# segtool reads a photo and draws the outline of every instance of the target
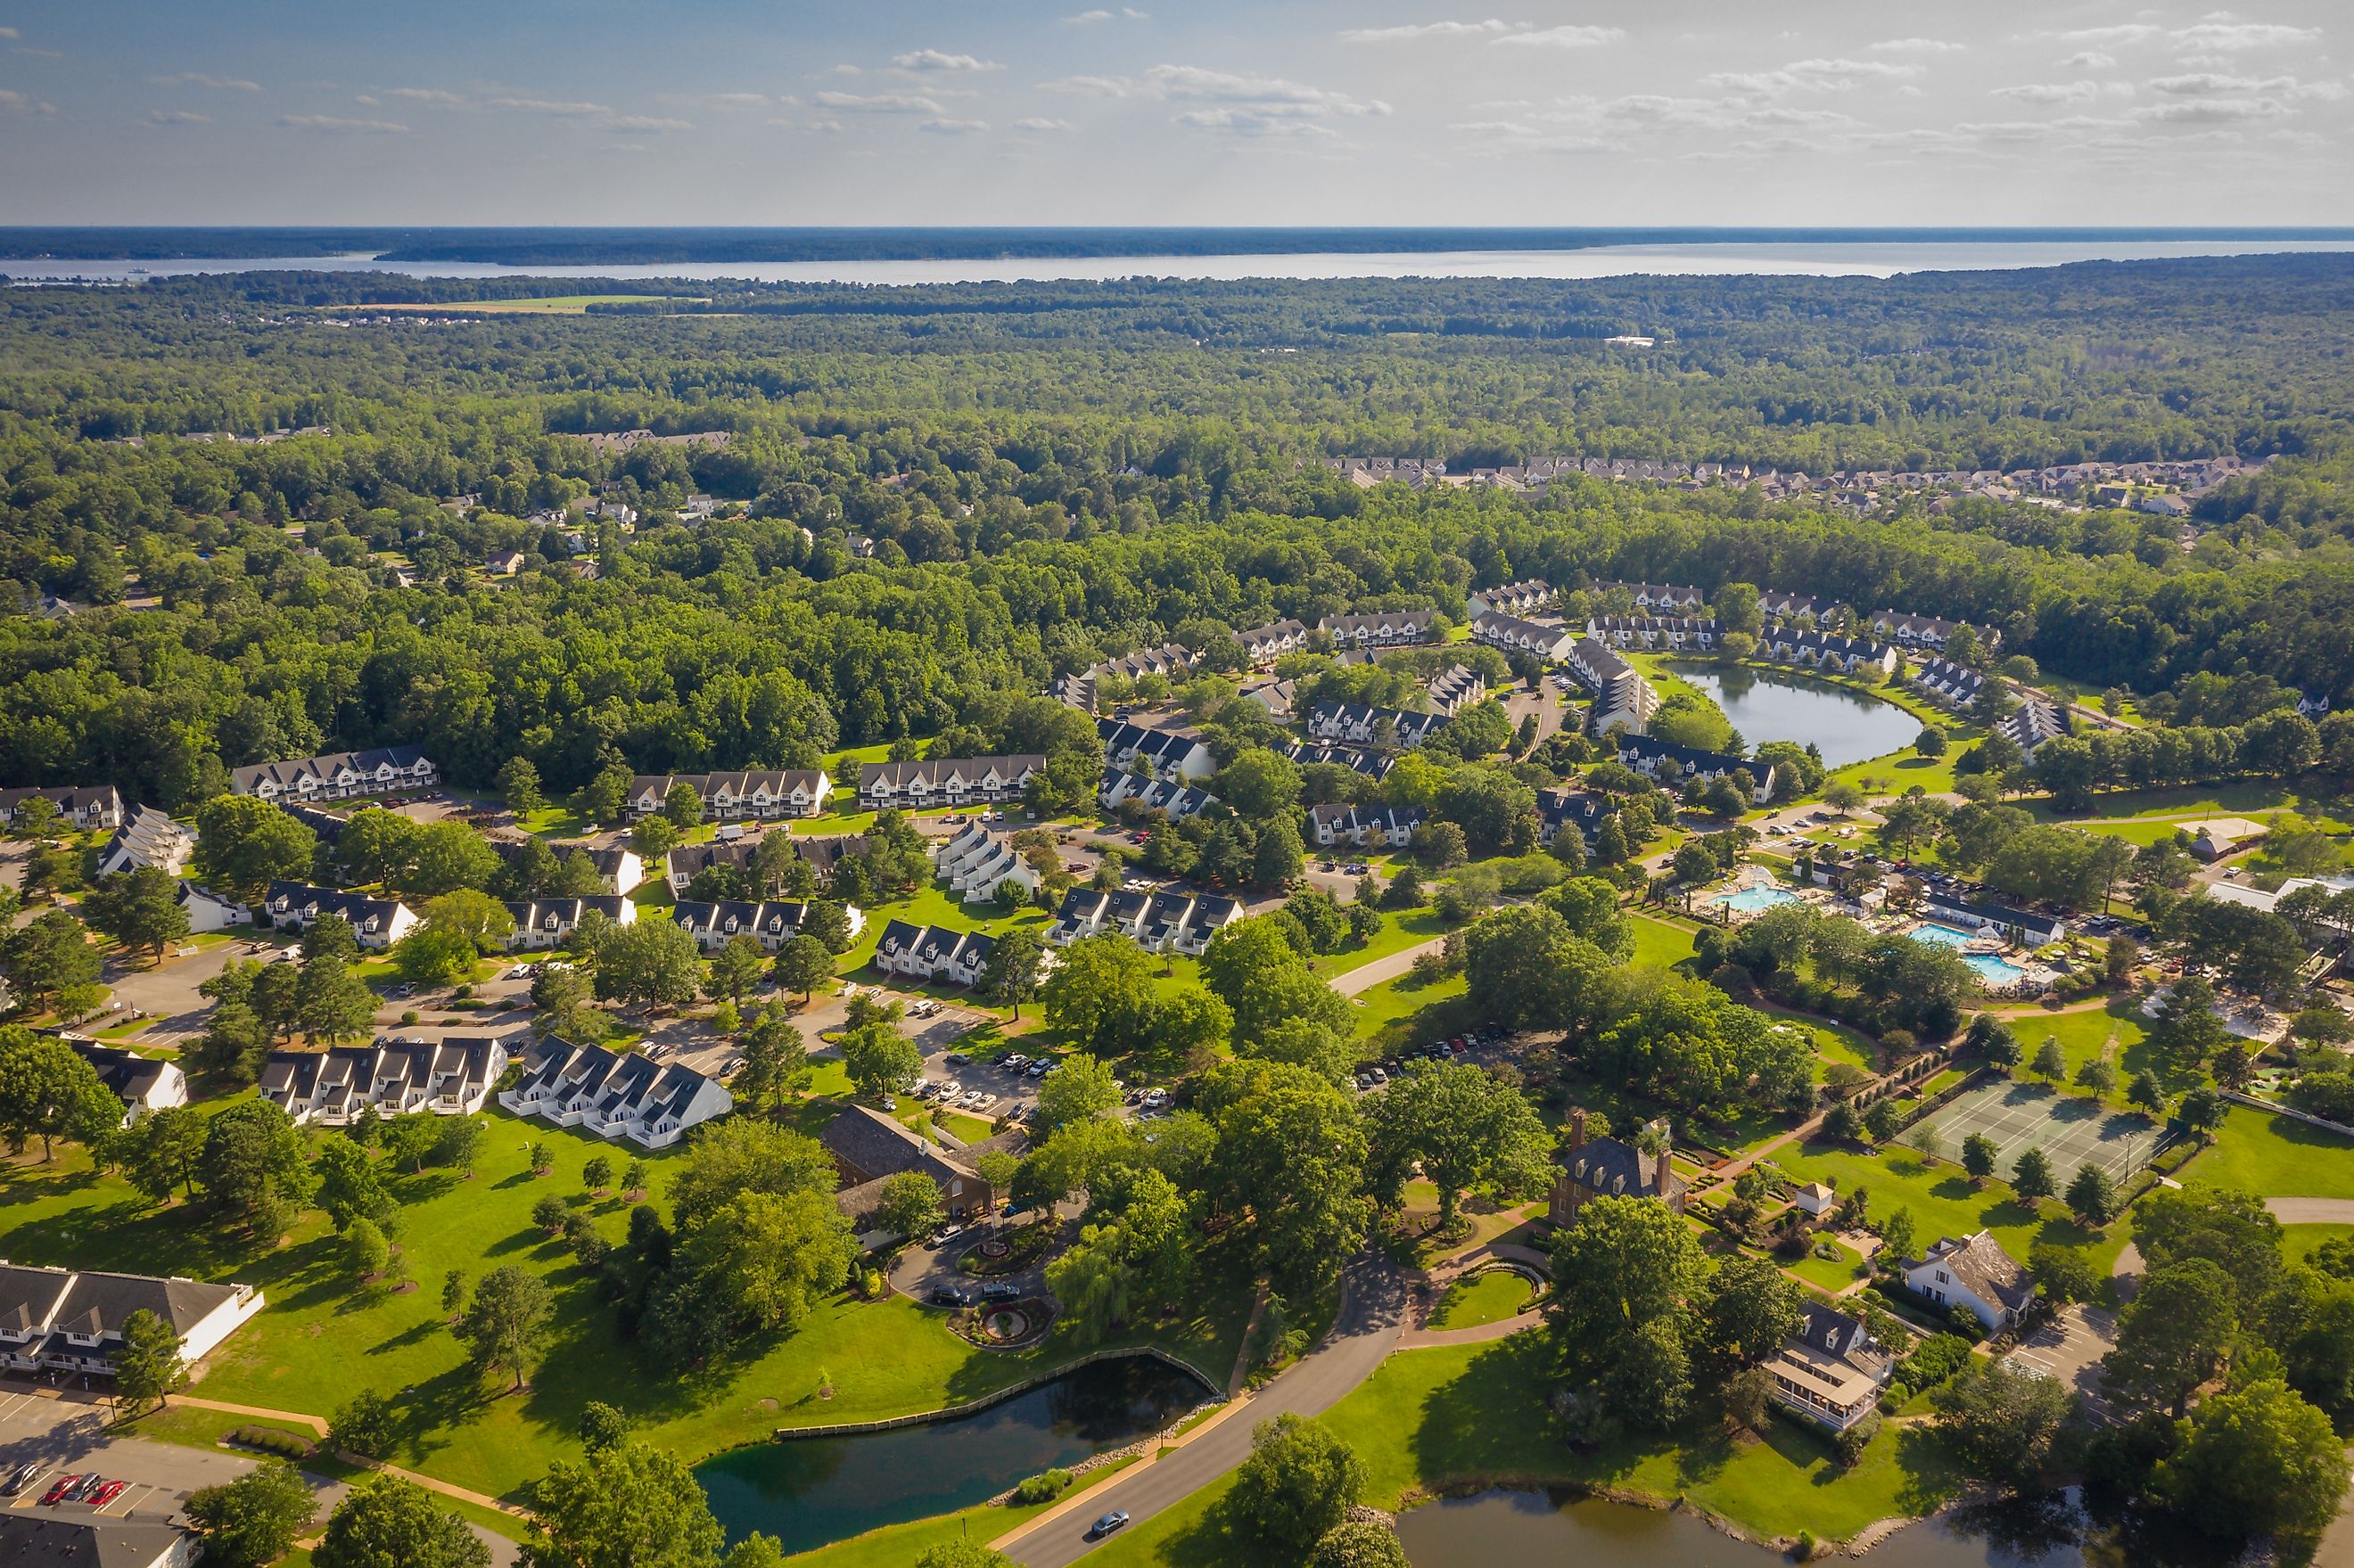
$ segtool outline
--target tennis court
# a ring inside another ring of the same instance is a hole
[[[2061,1096],[2051,1088],[2018,1082],[1999,1081],[1965,1094],[1900,1134],[1898,1141],[1918,1148],[1932,1147],[1942,1159],[1958,1162],[1964,1140],[1974,1134],[1988,1137],[1997,1145],[1996,1176],[2007,1180],[2018,1156],[2031,1147],[2040,1147],[2049,1159],[2057,1180],[2063,1186],[2082,1164],[2091,1162],[2118,1181],[2151,1160],[2162,1146],[2162,1129],[2144,1115],[2104,1107],[2086,1098]],[[1934,1145],[1924,1142],[1925,1132],[1934,1137]]]

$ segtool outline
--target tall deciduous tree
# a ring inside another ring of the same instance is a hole
[[[514,1390],[520,1391],[546,1334],[553,1300],[544,1281],[528,1271],[510,1264],[488,1272],[478,1284],[456,1332],[469,1344],[473,1362],[485,1371],[513,1372]]]
[[[82,911],[90,927],[111,938],[128,951],[159,958],[166,947],[188,936],[190,929],[189,915],[179,901],[180,881],[159,867],[142,866],[101,877],[83,899]]]
[[[275,805],[250,796],[221,795],[207,802],[196,814],[197,841],[190,864],[197,881],[244,904],[256,904],[272,880],[307,878],[318,846],[313,830]]]
[[[1340,1524],[1361,1498],[1366,1483],[1365,1467],[1352,1446],[1329,1428],[1288,1412],[1254,1427],[1251,1456],[1237,1470],[1229,1499],[1238,1517],[1270,1546],[1295,1558],[1307,1553],[1326,1534]]]
[[[533,1532],[522,1547],[525,1568],[717,1568],[725,1536],[693,1474],[677,1458],[640,1440],[626,1439],[579,1464],[559,1461],[532,1489]]]
[[[124,1118],[123,1105],[101,1081],[90,1065],[61,1040],[13,1025],[0,1027],[0,1132],[19,1149],[29,1137],[40,1139],[45,1163],[54,1159],[54,1142],[59,1139],[92,1146],[113,1131]]]
[[[1442,1228],[1451,1232],[1458,1218],[1463,1192],[1486,1185],[1511,1197],[1532,1194],[1542,1186],[1549,1155],[1549,1136],[1521,1092],[1468,1062],[1417,1065],[1395,1075],[1386,1091],[1373,1098],[1365,1115],[1371,1147],[1370,1164],[1380,1184],[1396,1189],[1415,1166],[1437,1187]]]
[[[318,1568],[490,1568],[491,1548],[455,1515],[442,1510],[426,1489],[406,1478],[383,1473],[361,1477],[334,1511],[312,1560]]]
[[[2179,1421],[2192,1392],[2216,1374],[2240,1328],[2232,1281],[2215,1263],[2195,1256],[2151,1270],[2118,1318],[2115,1346],[2102,1361],[2104,1383],[2115,1396],[2136,1404],[2163,1408]]]
[[[189,1497],[186,1510],[205,1538],[205,1562],[225,1564],[227,1568],[260,1568],[284,1555],[310,1521],[315,1501],[308,1485],[294,1466],[282,1461],[270,1461],[230,1482],[200,1489]]]
[[[134,1414],[178,1389],[186,1382],[186,1370],[180,1355],[181,1339],[175,1329],[154,1312],[143,1308],[128,1315],[122,1330],[122,1345],[113,1357],[116,1369],[116,1393]]]

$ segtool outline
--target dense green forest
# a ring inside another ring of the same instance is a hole
[[[582,782],[609,753],[643,768],[763,766],[965,721],[1112,652],[1275,618],[1421,604],[1458,614],[1466,588],[1530,576],[1756,584],[1989,622],[2052,673],[2155,694],[2200,673],[2250,673],[2354,699],[2352,261],[2300,256],[1860,280],[1051,284],[913,289],[676,287],[703,303],[434,325],[355,323],[343,306],[606,291],[577,281],[483,284],[291,273],[0,292],[0,576],[80,613],[0,620],[0,783],[109,779],[166,805],[203,799],[226,766],[340,746],[423,740],[461,782],[482,783],[520,744],[555,786]],[[1458,466],[1556,453],[1833,467],[1984,467],[2229,454],[2277,460],[2200,500],[2195,548],[2165,518],[1983,503],[1861,518],[1744,493],[1564,482],[1538,502],[1487,491],[1356,490],[1317,461],[1334,454],[1442,455]],[[730,432],[724,448],[596,450],[578,434],[642,428]],[[560,529],[527,515],[601,493],[642,514],[634,535],[578,513]],[[684,526],[676,514],[695,491],[740,504],[740,515]],[[517,578],[485,583],[480,563],[505,548],[527,554]],[[178,439],[326,427],[265,445]],[[1658,335],[1650,351],[1602,344],[1625,330]],[[599,571],[577,571],[574,527]]]

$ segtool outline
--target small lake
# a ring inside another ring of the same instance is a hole
[[[1670,662],[1667,667],[1713,700],[1754,752],[1760,744],[1779,740],[1817,746],[1827,767],[1834,769],[1908,747],[1922,731],[1921,721],[1899,706],[1842,686],[1795,673],[1700,662]]]
[[[876,1528],[973,1507],[1044,1470],[1068,1465],[1151,1434],[1178,1414],[1213,1397],[1199,1381],[1150,1357],[1137,1356],[1090,1363],[1029,1392],[969,1416],[866,1434],[773,1442],[720,1455],[695,1471],[732,1544],[755,1530],[779,1537],[787,1554],[811,1550]]]

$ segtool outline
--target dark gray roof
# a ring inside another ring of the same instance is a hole
[[[1590,1139],[1578,1149],[1559,1150],[1554,1159],[1580,1185],[1600,1195],[1627,1196],[1672,1196],[1684,1191],[1688,1183],[1670,1171],[1669,1193],[1661,1194],[1655,1184],[1655,1160],[1619,1139],[1606,1137]]]
[[[70,1516],[59,1511],[37,1510],[0,1512],[0,1563],[14,1568],[154,1568],[189,1532],[158,1520],[96,1517],[80,1510]]]

